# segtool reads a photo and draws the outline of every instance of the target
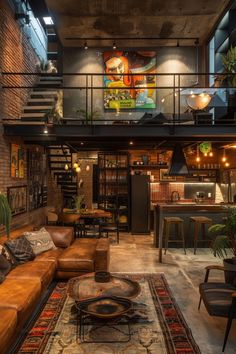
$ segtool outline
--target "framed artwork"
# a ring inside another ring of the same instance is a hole
[[[156,87],[156,77],[155,75],[157,67],[156,60],[156,51],[107,51],[103,53],[104,69],[105,73],[104,78],[104,85],[106,88],[104,91],[104,108],[110,110],[142,109],[151,109],[156,108],[156,90],[151,87]],[[119,75],[121,74],[128,74],[126,75]],[[143,74],[149,74],[147,75],[141,75]]]
[[[160,181],[176,181],[176,177],[174,176],[169,176],[168,173],[168,169],[160,169]]]
[[[27,186],[15,186],[13,187],[8,187],[7,190],[7,195],[9,204],[12,211],[12,216],[14,216],[23,213],[27,211]]]
[[[24,150],[20,145],[16,144],[11,144],[11,177],[19,178],[23,178],[25,177],[24,174]]]
[[[46,155],[39,151],[34,151],[28,150],[28,207],[29,211],[42,207],[47,205],[47,184],[46,163]]]

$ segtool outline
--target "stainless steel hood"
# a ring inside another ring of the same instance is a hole
[[[174,149],[173,152],[172,158],[168,174],[171,176],[185,176],[189,174],[188,168],[185,157],[184,153],[180,144],[176,144]]]

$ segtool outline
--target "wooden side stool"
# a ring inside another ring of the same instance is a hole
[[[191,223],[194,223],[194,254],[196,254],[197,246],[198,246],[198,242],[208,242],[209,244],[209,240],[206,239],[206,231],[205,227],[208,226],[212,225],[212,219],[202,216],[192,216],[194,217],[190,217],[190,226],[191,228]],[[200,229],[202,232],[202,239],[199,239],[200,233]]]
[[[183,221],[184,220],[178,217],[164,217],[163,232],[165,243],[165,255],[168,248],[168,244],[171,242],[178,242],[182,243],[184,250],[184,251],[186,255],[185,242],[184,232]],[[170,233],[172,224],[175,228],[175,234],[181,238],[175,239],[170,239]]]

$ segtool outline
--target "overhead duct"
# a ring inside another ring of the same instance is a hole
[[[180,144],[176,144],[174,149],[173,153],[169,170],[168,174],[171,176],[185,176],[189,174],[188,168],[185,157],[184,153]]]

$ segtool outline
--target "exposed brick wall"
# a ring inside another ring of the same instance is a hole
[[[0,90],[0,161],[1,165],[0,174],[0,192],[7,193],[7,187],[14,186],[20,186],[27,185],[27,156],[26,152],[27,148],[35,149],[36,147],[31,147],[23,145],[21,139],[10,139],[3,136],[2,118],[18,118],[27,99],[29,90],[15,89],[9,89],[7,90]],[[14,18],[14,12],[11,8],[7,0],[0,0],[0,71],[11,72],[35,72],[36,64],[39,60],[28,42],[26,37],[21,30],[19,25]],[[10,143],[22,144],[25,151],[25,176],[23,179],[10,177]],[[20,226],[30,223],[37,225],[43,224],[45,219],[44,212],[44,207],[33,211],[20,214],[13,217],[11,228],[12,230]],[[1,81],[5,85],[16,85],[27,86],[32,85],[35,81],[37,77],[4,76]],[[3,228],[0,228],[1,235]]]
[[[28,41],[26,36],[15,19],[14,17],[14,13],[7,0],[0,0],[0,54],[0,71],[5,72],[30,72],[34,73],[36,70],[36,64],[40,61]],[[29,92],[29,89],[4,89],[1,93],[1,118],[19,118],[23,106],[27,100]],[[5,86],[33,86],[38,77],[34,76],[16,76],[4,75],[2,78],[2,84]]]

